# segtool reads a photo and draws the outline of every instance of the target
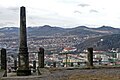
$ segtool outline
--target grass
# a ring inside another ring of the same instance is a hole
[[[116,76],[104,75],[97,75],[83,74],[74,74],[70,76],[69,79],[70,80],[120,80],[120,76]]]
[[[73,74],[67,75],[65,75],[61,78],[63,79],[57,79],[60,80],[120,80],[120,78],[119,74],[116,74],[116,72],[114,72],[114,70],[113,71],[113,72],[108,73],[110,72],[108,71],[112,71],[110,70],[114,69],[116,70],[117,68],[119,71],[119,66],[118,68],[114,67],[99,67],[101,68],[97,67],[87,67],[83,68],[82,69],[80,68],[81,69],[78,68],[77,70],[82,70],[79,72],[74,72]],[[66,71],[70,69],[63,69],[51,68],[49,69],[51,73],[52,71],[54,74],[54,71],[58,71],[58,72],[63,70],[67,70]],[[73,71],[74,71],[74,69],[74,68],[70,70]],[[84,69],[85,71],[85,73],[81,73],[83,72]],[[87,71],[89,72],[86,72]]]

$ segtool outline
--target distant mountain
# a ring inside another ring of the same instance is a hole
[[[90,29],[88,27],[84,26],[79,26],[77,27],[73,28],[75,29]]]
[[[119,34],[120,30],[119,28],[115,28],[108,26],[101,26],[103,27],[95,28],[95,30],[106,31],[110,32],[108,33]]]
[[[104,33],[96,32],[97,31],[91,28],[89,28],[85,26],[79,26],[74,28],[68,29],[70,30],[63,34],[66,35],[74,35],[85,36],[88,35],[86,36],[91,35],[102,35]]]
[[[118,34],[120,33],[120,29],[119,28],[115,28],[107,26],[103,26],[98,28],[89,28],[85,26],[80,26],[73,28],[64,28],[56,27],[52,27],[48,25],[44,25],[46,26],[32,27],[28,27],[27,29],[29,37],[30,36],[52,36],[56,35],[63,36],[71,35],[84,36],[96,36],[100,35],[104,36],[102,35]],[[12,36],[18,36],[19,34],[19,28],[13,27],[6,27],[4,28],[0,28],[0,37],[1,35]]]
[[[92,38],[91,38],[87,40],[86,40],[80,44],[75,46],[82,51],[83,50],[88,48],[89,47],[93,47],[95,51],[96,50],[106,50],[114,48],[117,49],[115,48],[120,48],[120,34],[114,34],[110,35],[100,37]]]
[[[19,31],[17,27],[6,27],[4,28],[0,28],[0,37],[3,37],[10,38],[14,36],[14,37],[18,37],[18,33]]]
[[[48,25],[44,25],[46,26],[34,27],[28,27],[28,34],[32,36],[52,36],[59,33],[63,33],[67,31],[63,28],[57,27],[52,27]]]
[[[117,29],[110,26],[103,26],[95,29],[100,30],[114,30]]]
[[[120,33],[120,29],[119,28],[115,28],[107,26],[103,26],[98,28],[89,28],[85,26],[79,26],[74,28],[68,29],[70,30],[63,34],[66,35],[74,35],[87,36],[85,35],[89,36],[94,35],[92,36],[99,35],[106,35],[115,34],[119,34]]]

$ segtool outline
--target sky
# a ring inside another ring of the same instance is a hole
[[[120,28],[120,0],[0,0],[0,27],[19,27],[20,23],[19,24],[20,20],[20,8],[21,6],[25,6],[26,8],[26,12],[27,26],[40,26],[47,25],[61,27],[67,28],[71,28],[79,26],[96,27],[100,27],[104,25],[107,26],[111,26],[116,28]]]

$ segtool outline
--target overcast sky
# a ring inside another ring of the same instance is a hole
[[[0,0],[0,27],[11,27],[13,26],[18,27],[19,25],[19,10],[21,6],[25,6],[26,7],[27,17],[27,26],[39,26],[48,25],[68,28],[71,27],[75,27],[84,25],[90,27],[99,27],[104,25],[109,26],[120,28],[120,0]]]

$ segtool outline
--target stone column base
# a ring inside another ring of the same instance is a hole
[[[26,76],[31,75],[31,70],[17,70],[17,76]]]

